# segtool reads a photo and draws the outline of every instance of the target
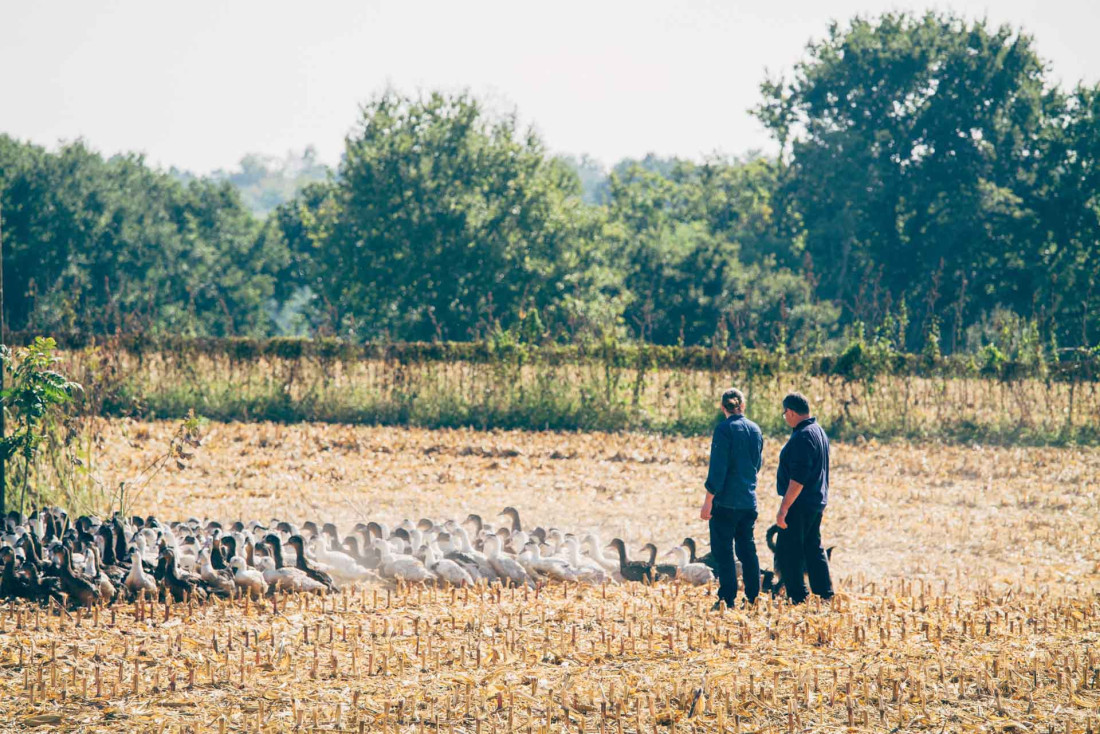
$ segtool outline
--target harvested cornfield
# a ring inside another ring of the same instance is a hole
[[[704,539],[707,526],[698,519],[710,440],[626,434],[443,430],[263,423],[210,425],[188,469],[161,475],[135,498],[135,512],[168,518],[333,520],[344,530],[372,518],[393,524],[404,518],[437,517],[462,519],[472,511],[490,517],[508,504],[518,508],[528,524],[599,531],[604,540],[618,536],[638,545],[652,540],[664,551],[690,534]],[[834,563],[841,574],[876,580],[905,579],[970,588],[1028,580],[1060,591],[1100,582],[1100,448],[1005,448],[874,441],[856,444],[834,442],[832,454],[833,489],[831,505],[823,527],[826,543],[837,547]],[[98,430],[100,465],[95,468],[108,490],[140,473],[167,444],[176,426],[167,422],[111,421]],[[774,475],[780,442],[766,438],[760,481],[759,544],[778,507]]]
[[[12,602],[0,609],[0,673],[3,722],[55,731],[288,731],[663,734],[680,732],[1096,731],[1100,698],[1100,526],[1096,486],[1100,457],[1096,450],[1007,449],[869,444],[834,446],[833,497],[825,528],[840,592],[831,603],[792,607],[765,596],[754,608],[711,611],[714,590],[708,587],[556,584],[537,589],[441,589],[367,584],[327,597],[293,595],[199,604],[125,603],[90,611],[65,611]],[[134,499],[134,512],[165,518],[335,520],[343,529],[360,520],[493,515],[507,504],[517,506],[527,523],[622,536],[633,550],[650,539],[663,549],[706,530],[697,517],[708,442],[639,436],[427,431],[329,426],[212,425],[188,469],[160,476]],[[107,487],[135,475],[168,439],[170,424],[116,422],[103,426],[100,472]],[[760,525],[767,525],[776,505],[770,480],[778,445],[769,440],[762,475]]]
[[[1100,626],[1095,596],[1055,597],[1013,587],[992,596],[898,582],[884,587],[847,585],[830,606],[791,607],[767,599],[755,609],[708,612],[712,598],[703,591],[670,585],[594,588],[562,585],[533,590],[362,589],[323,599],[302,595],[201,606],[128,605],[92,614],[54,616],[22,605],[7,609],[2,618],[0,657],[5,721],[75,731],[291,731],[592,732],[983,731],[1087,731],[1100,703],[1100,663],[1094,650]]]

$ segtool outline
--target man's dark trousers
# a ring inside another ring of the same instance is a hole
[[[779,531],[777,542],[777,559],[788,598],[794,604],[801,603],[808,595],[804,574],[808,575],[813,593],[824,598],[832,598],[833,590],[826,553],[821,542],[820,528],[823,512],[789,512],[786,518],[787,529]]]
[[[719,583],[718,598],[726,603],[726,607],[732,607],[738,590],[737,570],[734,558],[734,548],[741,563],[745,586],[745,597],[751,603],[756,599],[760,589],[760,576],[759,563],[753,533],[757,512],[750,509],[738,510],[714,506],[709,523],[711,548],[718,573]]]

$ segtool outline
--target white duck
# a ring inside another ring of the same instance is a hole
[[[230,567],[233,571],[233,578],[236,585],[242,594],[250,594],[253,599],[259,599],[267,589],[267,584],[262,573],[256,570],[249,569],[244,558],[238,555],[231,560]]]
[[[151,542],[148,538],[146,532],[139,532],[134,534],[133,539],[134,546],[139,552],[144,561],[151,564],[156,564],[158,559],[155,549],[156,542],[155,537]],[[171,547],[175,548],[178,546],[174,545]]]
[[[501,554],[501,542],[499,536],[491,535],[485,541],[484,548],[489,562],[493,569],[502,580],[508,581],[515,585],[534,585],[528,574],[517,560]]]
[[[374,577],[373,573],[361,565],[351,556],[346,553],[326,548],[324,539],[319,539],[313,549],[316,565],[325,569],[339,583],[353,583],[365,581]]]
[[[178,544],[178,541],[171,527],[165,526],[160,530],[161,536],[169,548],[176,548]],[[151,531],[144,531],[152,534],[152,544],[157,542],[156,532]]]
[[[588,533],[583,540],[590,557],[616,578],[618,578],[619,568],[619,559],[615,558],[609,558],[603,555],[603,550],[604,546],[597,533]]]
[[[543,550],[544,557],[548,555],[562,558],[568,561],[565,545],[566,540],[573,539],[572,536],[566,537],[562,531],[556,528],[551,528],[546,535],[546,543],[549,547],[550,551]]]
[[[256,567],[262,574],[264,582],[268,587],[277,590],[300,592],[327,593],[327,587],[311,578],[298,569],[285,567],[276,569],[274,560],[266,556],[256,558]]]
[[[113,599],[115,594],[115,588],[109,577],[101,570],[99,550],[98,546],[94,545],[89,546],[89,551],[85,554],[84,573],[90,580],[98,586],[101,598],[108,600]]]
[[[523,552],[516,558],[532,576],[540,574],[558,581],[575,581],[579,578],[575,570],[563,559],[542,557],[538,543],[534,541],[528,541],[524,547]]]
[[[600,584],[610,581],[614,582],[613,577],[594,559],[585,557],[580,554],[579,544],[576,538],[568,537],[562,543],[561,553],[576,571],[580,580],[589,583]]]
[[[417,559],[406,555],[395,555],[387,541],[376,540],[373,546],[379,550],[381,558],[379,570],[384,577],[412,582],[421,583],[434,579],[435,575],[429,570]]]
[[[689,550],[683,546],[677,546],[665,554],[675,556],[675,562],[678,568],[676,578],[694,585],[705,585],[714,579],[714,575],[711,569],[703,563],[689,563]]]
[[[427,546],[425,561],[425,566],[441,580],[453,586],[473,586],[473,579],[467,571],[455,561],[441,557],[434,547],[434,541]]]
[[[157,586],[154,578],[144,572],[141,554],[137,548],[133,548],[130,552],[131,568],[124,582],[125,587],[136,597],[145,594],[155,598],[157,592]]]

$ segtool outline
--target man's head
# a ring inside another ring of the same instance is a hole
[[[735,388],[729,388],[722,394],[721,405],[724,414],[728,417],[735,414],[743,414],[744,410],[745,400],[743,393],[739,390]]]
[[[799,392],[793,392],[785,396],[782,403],[784,409],[783,414],[784,419],[788,426],[793,428],[810,416],[810,407],[807,398]]]

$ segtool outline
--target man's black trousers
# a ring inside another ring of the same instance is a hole
[[[757,514],[756,510],[736,510],[714,506],[709,524],[711,549],[718,573],[719,583],[718,598],[726,603],[726,607],[732,607],[738,590],[737,572],[734,557],[734,548],[741,563],[745,586],[745,597],[751,603],[756,599],[760,589],[760,576],[759,563],[753,533]]]
[[[786,518],[787,529],[778,531],[776,559],[789,600],[793,603],[801,603],[808,595],[804,574],[808,575],[813,593],[824,598],[832,598],[833,590],[826,552],[822,545],[820,530],[823,512],[789,512]]]

